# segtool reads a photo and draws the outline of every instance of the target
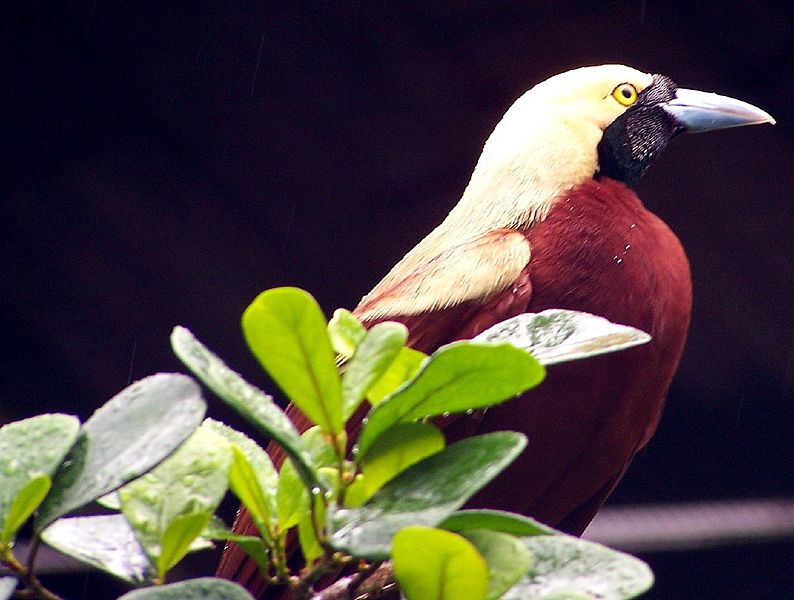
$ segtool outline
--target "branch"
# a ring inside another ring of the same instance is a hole
[[[392,567],[390,562],[386,562],[377,566],[373,564],[374,570],[366,568],[352,575],[342,578],[330,586],[312,596],[311,600],[399,600],[399,590],[395,581]]]

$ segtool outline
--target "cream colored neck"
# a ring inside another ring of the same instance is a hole
[[[597,145],[603,132],[597,124],[567,119],[561,114],[534,104],[528,92],[512,106],[490,136],[461,199],[444,220],[412,253],[436,252],[449,245],[472,239],[491,231],[502,228],[527,228],[544,219],[555,200],[566,191],[592,177],[597,167]]]

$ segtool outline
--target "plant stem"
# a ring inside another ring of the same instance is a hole
[[[25,589],[16,591],[13,597],[20,598],[36,598],[42,600],[65,600],[44,587],[34,574],[32,568],[33,563],[40,544],[40,539],[36,536],[33,541],[27,562],[28,566],[23,565],[14,555],[10,548],[5,548],[0,558],[0,562],[6,565],[25,584]]]

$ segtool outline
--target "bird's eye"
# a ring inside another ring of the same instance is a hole
[[[612,93],[612,97],[624,106],[630,106],[634,104],[638,97],[638,93],[636,87],[629,83],[624,83],[617,86]]]

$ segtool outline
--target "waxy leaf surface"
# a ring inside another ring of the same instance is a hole
[[[351,312],[345,309],[337,309],[334,313],[328,324],[328,334],[334,351],[340,355],[345,359],[352,357],[355,352],[358,345],[366,334],[366,329]]]
[[[490,328],[478,335],[475,339],[493,342],[506,341],[531,353],[541,364],[546,365],[582,359],[601,354],[620,351],[649,342],[651,338],[647,333],[631,327],[613,323],[602,317],[582,312],[560,309],[551,309],[538,313],[525,313],[506,320]]]
[[[40,530],[57,518],[113,490],[146,472],[166,458],[197,428],[204,416],[206,406],[196,383],[186,375],[161,373],[146,378],[130,385],[95,412],[80,430],[77,441],[53,479],[52,490],[42,505],[36,519],[36,528]]]
[[[299,478],[291,462],[287,459],[280,470],[276,496],[278,525],[284,530],[297,525],[303,515],[308,513],[308,490],[314,489],[319,490],[332,488],[332,482],[327,482],[321,477],[324,483],[322,488],[315,486],[307,489],[304,483]],[[320,468],[334,465],[337,457],[321,429],[315,425],[301,435],[301,443],[308,453],[312,462]]]
[[[355,353],[348,363],[342,379],[343,418],[345,422],[355,411],[363,400],[366,394],[376,382],[380,380],[397,357],[404,345],[408,334],[407,328],[402,324],[394,322],[383,322],[375,325],[368,331],[356,349]]]
[[[510,534],[515,536],[552,535],[558,534],[559,532],[533,519],[519,514],[502,511],[486,509],[469,509],[455,512],[445,519],[438,527],[458,532],[476,529],[486,529]]]
[[[428,417],[486,407],[509,399],[541,382],[546,373],[543,367],[527,353],[509,344],[476,343],[466,341],[452,343],[439,349],[423,365],[415,377],[373,408],[358,440],[359,459],[363,458],[376,438],[395,423],[412,421]]]
[[[12,542],[17,530],[39,505],[49,489],[52,477],[77,439],[80,424],[77,418],[61,414],[46,414],[0,426],[0,545]]]
[[[232,459],[229,475],[229,483],[233,492],[247,508],[257,526],[266,532],[270,530],[276,519],[276,491],[278,483],[278,475],[266,451],[245,435],[218,421],[206,419],[204,425],[231,443]]]
[[[447,531],[425,527],[406,527],[394,536],[392,555],[395,577],[408,600],[485,600],[488,587],[488,572],[485,561],[474,546],[463,537]]]
[[[243,587],[229,581],[217,578],[205,577],[162,586],[157,586],[139,589],[129,592],[117,600],[255,600]]]
[[[165,551],[172,552],[175,547],[186,548],[190,545],[183,540],[188,530],[195,533],[194,538],[200,533],[226,492],[231,456],[228,442],[207,427],[200,427],[175,453],[155,469],[119,490],[122,511],[132,527],[139,542],[146,553],[158,568],[158,575],[161,579],[176,559],[172,556],[165,557]],[[184,522],[182,528],[171,529],[175,519],[204,513],[205,522],[199,528],[197,516]],[[176,541],[167,539],[170,534],[180,539]]]
[[[438,429],[429,423],[415,422],[397,424],[390,428],[376,440],[361,465],[365,490],[370,495],[407,468],[427,457],[443,449],[445,445],[444,437]]]
[[[42,532],[43,541],[60,552],[70,556],[131,583],[138,584],[148,579],[152,569],[149,560],[141,548],[127,520],[120,514],[65,518],[55,521]]]
[[[364,506],[351,509],[332,507],[328,519],[332,545],[353,555],[374,559],[385,559],[388,555],[392,538],[396,532],[405,527],[415,525],[434,527],[456,510],[507,466],[523,450],[527,439],[521,434],[513,432],[495,432],[464,439],[413,465],[377,491]]]
[[[301,478],[309,486],[321,485],[314,467],[308,454],[301,444],[299,433],[285,413],[274,403],[272,397],[247,382],[193,336],[190,331],[182,327],[177,327],[172,331],[171,340],[172,348],[178,357],[207,387],[244,417],[262,433],[281,445],[294,463]]]
[[[570,598],[600,600],[622,600],[634,598],[648,590],[653,582],[653,574],[647,565],[639,559],[594,543],[564,535],[551,536],[538,536],[522,538],[522,542],[532,555],[532,564],[526,576],[502,597],[506,600],[522,600]]]
[[[325,432],[338,433],[343,430],[341,383],[333,352],[327,331],[327,323],[319,306],[312,296],[297,288],[285,287],[268,290],[260,294],[244,312],[242,320],[243,331],[249,347],[265,369],[298,408],[314,423],[322,428]]]
[[[489,575],[487,596],[488,600],[496,600],[525,575],[531,563],[531,555],[519,539],[509,534],[482,529],[465,531],[461,535],[471,542],[485,561],[488,568]]]

